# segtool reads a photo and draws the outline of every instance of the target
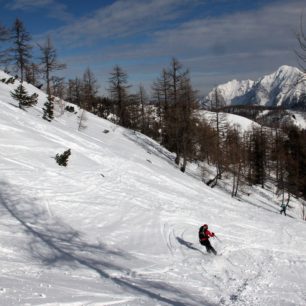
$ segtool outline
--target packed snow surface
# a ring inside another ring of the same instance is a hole
[[[239,201],[220,190],[209,188],[192,173],[182,174],[174,164],[173,155],[148,138],[87,113],[86,129],[78,131],[78,113],[62,113],[57,105],[56,119],[50,123],[42,119],[42,104],[45,100],[45,95],[30,85],[25,85],[30,93],[37,91],[40,96],[38,105],[25,111],[19,109],[8,92],[18,85],[7,85],[0,82],[0,172],[0,258],[1,262],[0,287],[0,305],[67,305],[71,306],[92,305],[98,306],[105,305],[174,305],[178,306],[221,305],[276,305],[289,306],[306,305],[306,245],[305,241],[306,225],[296,214],[291,213],[286,217],[279,214],[279,203],[268,190],[260,189]],[[198,242],[198,227],[207,222],[211,231],[216,233],[219,239],[210,239],[220,256],[209,255]],[[68,149],[72,149],[67,167],[61,167],[54,161],[54,156]]]

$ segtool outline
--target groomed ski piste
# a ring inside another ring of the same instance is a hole
[[[0,172],[0,305],[49,305],[90,306],[113,305],[147,306],[160,305],[192,306],[209,305],[264,305],[299,306],[306,305],[306,223],[301,220],[298,207],[288,211],[288,217],[279,214],[279,202],[270,191],[259,188],[238,200],[220,189],[207,187],[193,172],[181,173],[174,163],[174,156],[146,136],[120,127],[106,120],[87,114],[86,128],[78,132],[78,117],[81,113],[55,112],[56,118],[50,123],[42,119],[42,106],[46,98],[44,93],[28,84],[24,84],[29,93],[38,92],[39,104],[23,112],[9,94],[19,84],[9,85],[0,82]],[[207,222],[211,231],[215,232],[220,240],[210,239],[220,256],[208,255],[205,250],[198,242],[198,227]],[[53,157],[69,148],[71,153],[67,167],[60,167]],[[7,76],[1,71],[1,78]]]

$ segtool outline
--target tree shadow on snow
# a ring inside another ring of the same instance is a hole
[[[152,281],[141,278],[130,278],[132,274],[130,270],[125,267],[127,262],[131,262],[134,258],[125,252],[116,250],[111,250],[106,244],[98,243],[95,244],[86,242],[81,233],[64,223],[62,220],[50,217],[46,210],[41,205],[37,205],[37,200],[28,198],[20,194],[20,190],[4,182],[0,182],[0,206],[2,206],[2,214],[8,213],[8,215],[14,218],[16,222],[16,231],[22,231],[28,236],[29,240],[28,246],[30,255],[35,259],[50,267],[58,267],[67,266],[74,268],[84,267],[96,272],[102,279],[106,279],[120,286],[125,290],[150,298],[162,303],[178,306],[214,305],[204,301],[199,297],[192,296],[176,287],[160,281]],[[170,292],[177,299],[162,297]],[[113,277],[108,271],[109,270],[123,276]]]
[[[238,200],[242,201],[251,205],[255,207],[275,214],[280,213],[278,212],[277,211],[277,207],[276,209],[275,205],[269,204],[261,200],[258,201],[263,205],[256,204],[256,203],[252,201],[252,198],[248,199],[247,197],[237,197]],[[268,207],[265,207],[266,206]]]
[[[138,132],[134,131],[126,130],[123,135],[129,139],[130,140],[142,147],[148,154],[152,154],[166,161],[172,165],[173,165],[175,159],[174,155],[167,150],[161,146],[156,142],[148,137]]]

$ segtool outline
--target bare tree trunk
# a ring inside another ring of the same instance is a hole
[[[236,198],[237,196],[240,183],[241,171],[241,164],[239,164],[237,177],[236,181],[236,185],[234,195]]]

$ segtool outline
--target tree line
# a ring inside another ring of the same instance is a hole
[[[44,79],[47,96],[47,100],[44,105],[43,112],[43,119],[50,121],[53,119],[53,103],[54,97],[52,88],[52,84],[57,81],[57,77],[52,74],[58,70],[64,69],[66,65],[59,62],[57,56],[56,50],[49,36],[48,36],[43,44],[37,44],[40,55],[37,62],[33,61],[33,51],[34,45],[30,34],[26,29],[24,24],[18,17],[10,28],[5,27],[4,25],[0,24],[0,41],[1,45],[0,54],[0,62],[6,72],[15,72],[20,80],[20,85],[12,93],[12,97],[19,102],[19,107],[22,108],[31,106],[37,103],[37,96],[28,94],[25,87],[23,86],[23,82],[25,81],[39,88],[40,88],[44,85],[40,81]]]
[[[39,88],[43,86],[47,94],[47,100],[44,105],[43,118],[49,121],[53,120],[54,97],[58,97],[79,106],[83,110],[113,121],[122,126],[148,135],[175,154],[175,162],[184,173],[188,162],[195,162],[203,166],[203,181],[212,188],[222,179],[226,177],[231,183],[231,195],[236,197],[248,185],[259,185],[264,188],[267,182],[273,181],[281,198],[282,203],[289,203],[291,196],[306,200],[306,131],[289,124],[278,125],[268,128],[259,125],[246,132],[241,131],[237,126],[230,126],[224,112],[224,105],[216,92],[214,100],[211,105],[212,114],[210,119],[205,119],[201,113],[196,91],[192,85],[189,71],[174,57],[167,67],[163,68],[159,75],[152,84],[150,96],[146,91],[143,85],[139,85],[136,92],[132,92],[128,79],[128,73],[118,65],[114,66],[108,78],[108,96],[99,95],[99,84],[93,72],[87,67],[82,76],[67,80],[55,75],[56,71],[64,69],[66,65],[58,60],[57,53],[50,37],[46,38],[45,43],[37,46],[41,54],[37,62],[33,62],[31,36],[26,30],[21,20],[17,18],[10,30],[0,24],[0,42],[2,46],[12,45],[8,48],[0,50],[1,64],[6,69],[10,68],[18,74],[21,84],[11,95],[20,102],[21,108],[35,104],[35,97],[27,95],[23,83],[25,81]],[[255,116],[257,109],[236,109],[235,111],[246,112],[251,116]],[[208,167],[215,169],[215,175],[209,178],[205,173]],[[303,219],[305,219],[305,204],[302,208]]]

